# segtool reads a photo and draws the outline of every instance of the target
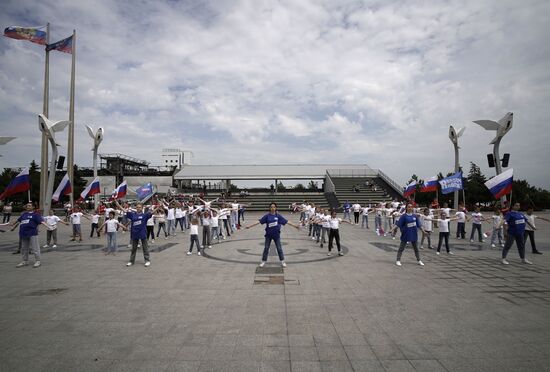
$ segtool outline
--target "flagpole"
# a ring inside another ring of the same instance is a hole
[[[41,150],[41,165],[40,180],[39,203],[39,209],[43,211],[46,203],[46,187],[48,180],[48,140],[45,132],[42,133]],[[46,47],[45,56],[44,90],[43,97],[43,115],[48,118],[49,116],[49,52]],[[49,44],[50,40],[50,23],[47,23],[46,30],[46,44]],[[29,200],[30,202],[30,195]]]
[[[73,30],[72,43],[72,62],[71,71],[70,94],[69,122],[68,145],[68,150],[67,169],[69,176],[69,180],[72,186],[70,194],[70,203],[74,208],[74,191],[75,187],[74,180],[74,111],[75,89],[75,71],[76,49],[76,30]]]

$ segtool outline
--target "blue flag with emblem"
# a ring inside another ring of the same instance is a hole
[[[154,194],[154,189],[152,183],[151,184],[150,182],[143,185],[137,189],[136,190],[137,197],[140,202],[144,202],[151,198]]]
[[[462,190],[463,188],[462,176],[462,172],[458,172],[453,175],[443,179],[439,181],[439,182],[441,186],[441,190],[442,194],[447,194],[458,190]]]

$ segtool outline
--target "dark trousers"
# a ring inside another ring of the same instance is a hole
[[[195,234],[191,235],[190,236],[190,245],[189,252],[192,252],[193,248],[193,245],[196,243],[198,253],[199,251],[200,253],[200,245],[198,235],[193,235]]]
[[[359,218],[360,212],[354,212],[354,220],[355,224],[358,224],[359,222]]]
[[[518,248],[519,255],[521,259],[525,259],[525,242],[524,237],[525,236],[508,234],[502,253],[502,258],[505,259],[511,247],[514,242],[515,241]]]
[[[181,228],[181,231],[184,231],[185,217],[179,217],[181,218],[176,218],[175,226],[176,230],[178,225],[179,224]]]
[[[275,244],[280,261],[284,261],[284,255],[281,244],[280,240],[280,236],[276,237],[265,237],[264,248],[262,256],[262,261],[267,261],[267,259],[271,243],[272,240]]]
[[[100,231],[98,229],[98,224],[96,223],[92,223],[91,225],[91,229],[90,238],[93,237],[94,231],[96,231],[97,235],[97,237],[100,237]]]
[[[230,233],[230,228],[229,221],[228,219],[224,219],[223,221],[223,225],[224,225],[226,231],[226,235],[228,236],[232,235]],[[221,232],[221,227],[220,229],[220,234]]]
[[[460,238],[465,239],[465,233],[466,235],[465,228],[465,222],[458,222],[457,225],[457,229],[456,236],[457,238],[462,237]]]
[[[160,233],[161,227],[164,232],[166,238],[168,235],[167,230],[166,232],[166,227],[164,222],[159,222],[158,227],[157,233],[156,235],[158,238]]]
[[[450,252],[449,245],[449,232],[440,232],[439,235],[439,240],[438,245],[437,252],[440,252],[443,241],[445,242],[445,247],[448,254]]]
[[[203,229],[202,232],[203,232],[202,236],[202,240],[203,244],[202,244],[204,247],[212,245],[211,244],[211,229],[210,225],[203,225]]]
[[[331,228],[329,232],[329,238],[328,249],[329,253],[332,249],[333,245],[333,239],[334,241],[335,239],[338,252],[342,251],[341,250],[340,239],[339,233],[339,229],[333,229]]]
[[[153,241],[155,239],[154,230],[154,225],[148,225],[146,226],[147,232],[147,238],[148,240],[150,236]]]
[[[524,233],[524,245],[526,244],[527,240],[528,236],[529,237],[531,244],[532,249],[532,253],[538,252],[537,251],[535,240],[534,231],[529,230],[525,230]]]
[[[470,240],[473,240],[475,233],[476,229],[478,232],[479,243],[483,241],[482,237],[481,224],[472,223],[472,229],[470,237]]]
[[[143,250],[144,261],[146,262],[150,261],[150,257],[148,248],[147,239],[132,239],[132,247],[130,259],[130,262],[133,263],[135,262],[135,258],[138,246],[138,244],[141,240],[142,251]]]
[[[3,223],[5,223],[9,222],[11,217],[11,213],[4,213],[3,216]]]
[[[397,253],[397,261],[400,261],[401,259],[402,254],[406,246],[407,242],[403,241],[401,241],[401,243]],[[410,242],[414,250],[414,251],[417,261],[420,261],[420,256],[419,251],[417,245],[417,241],[414,241]]]

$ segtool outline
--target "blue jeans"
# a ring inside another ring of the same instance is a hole
[[[361,227],[363,228],[365,225],[367,229],[368,227],[369,229],[368,222],[368,215],[363,215],[362,218],[362,222]]]
[[[267,259],[271,242],[272,241],[274,241],[280,261],[284,261],[284,256],[280,240],[280,236],[276,236],[278,237],[265,237],[265,241],[264,248],[262,256],[262,261],[267,261]]]
[[[115,232],[107,232],[107,251],[110,252],[117,252],[117,233]]]

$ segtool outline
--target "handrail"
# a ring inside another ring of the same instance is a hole
[[[380,170],[378,168],[378,176],[394,189],[398,194],[402,196],[404,188],[390,178],[384,173]]]
[[[327,170],[325,178],[324,187],[324,192],[335,192],[335,186],[332,180],[328,171],[329,170]]]
[[[383,172],[379,169],[371,169],[359,168],[357,169],[327,169],[328,178],[333,177],[379,177],[395,190],[399,195],[403,195],[403,187],[389,177]]]

